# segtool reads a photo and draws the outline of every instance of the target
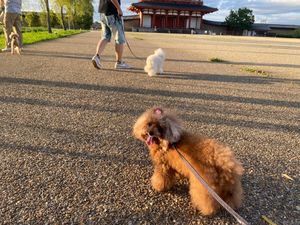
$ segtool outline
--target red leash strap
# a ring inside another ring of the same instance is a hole
[[[219,196],[206,182],[200,175],[178,150],[174,144],[173,146],[177,152],[184,163],[197,179],[207,190],[219,204],[221,204],[238,222],[243,225],[249,225],[249,223],[238,214],[222,199]]]

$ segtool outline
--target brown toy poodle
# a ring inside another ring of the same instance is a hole
[[[211,215],[217,212],[220,206],[217,202],[199,182],[185,165],[174,148],[174,145],[192,165],[215,192],[234,209],[240,206],[243,192],[240,179],[243,172],[243,167],[234,155],[230,148],[213,139],[190,133],[184,130],[174,115],[160,108],[152,108],[142,114],[136,122],[133,129],[133,133],[136,138],[146,143],[150,151],[150,155],[154,165],[154,172],[151,179],[152,187],[157,191],[166,191],[172,187],[176,179],[176,174],[179,174],[189,179],[189,190],[193,206],[199,210],[204,215]]]

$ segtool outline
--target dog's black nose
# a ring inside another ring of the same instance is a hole
[[[151,130],[149,133],[150,136],[153,136],[153,132]]]

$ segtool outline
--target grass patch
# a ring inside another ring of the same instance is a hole
[[[45,27],[22,27],[22,33],[31,32],[38,32],[43,31],[47,31],[49,30]],[[4,33],[3,29],[3,25],[0,25],[0,34],[3,34]]]
[[[134,39],[139,40],[145,40],[145,36],[143,34],[137,33],[133,33],[129,32],[125,34],[127,35]]]
[[[87,31],[83,30],[65,30],[67,31],[60,29],[53,29],[53,33],[51,33],[51,34],[46,31],[42,31],[42,27],[41,29],[37,29],[23,33],[23,39],[24,45],[29,44],[31,44],[42,41],[51,40],[59,38],[66,37],[71,35],[78,34],[85,32]],[[1,34],[0,37],[0,48],[4,48],[5,46],[5,39],[3,34]]]
[[[247,72],[256,74],[261,76],[270,77],[270,73],[269,75],[266,71],[260,70],[253,68],[243,68],[242,70]]]
[[[23,27],[22,30],[23,33],[30,32],[35,32],[48,31],[48,28],[44,27]]]
[[[221,63],[226,62],[226,61],[219,58],[212,58],[211,57],[210,62],[217,63]]]

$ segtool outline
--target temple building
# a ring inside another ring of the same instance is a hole
[[[218,9],[209,7],[204,5],[202,0],[141,0],[140,1],[131,5],[128,9],[139,14],[139,28],[151,30],[167,30],[176,31],[176,30],[180,32],[194,30],[196,31],[201,29],[203,19],[202,19],[205,14],[211,13],[217,11]]]

